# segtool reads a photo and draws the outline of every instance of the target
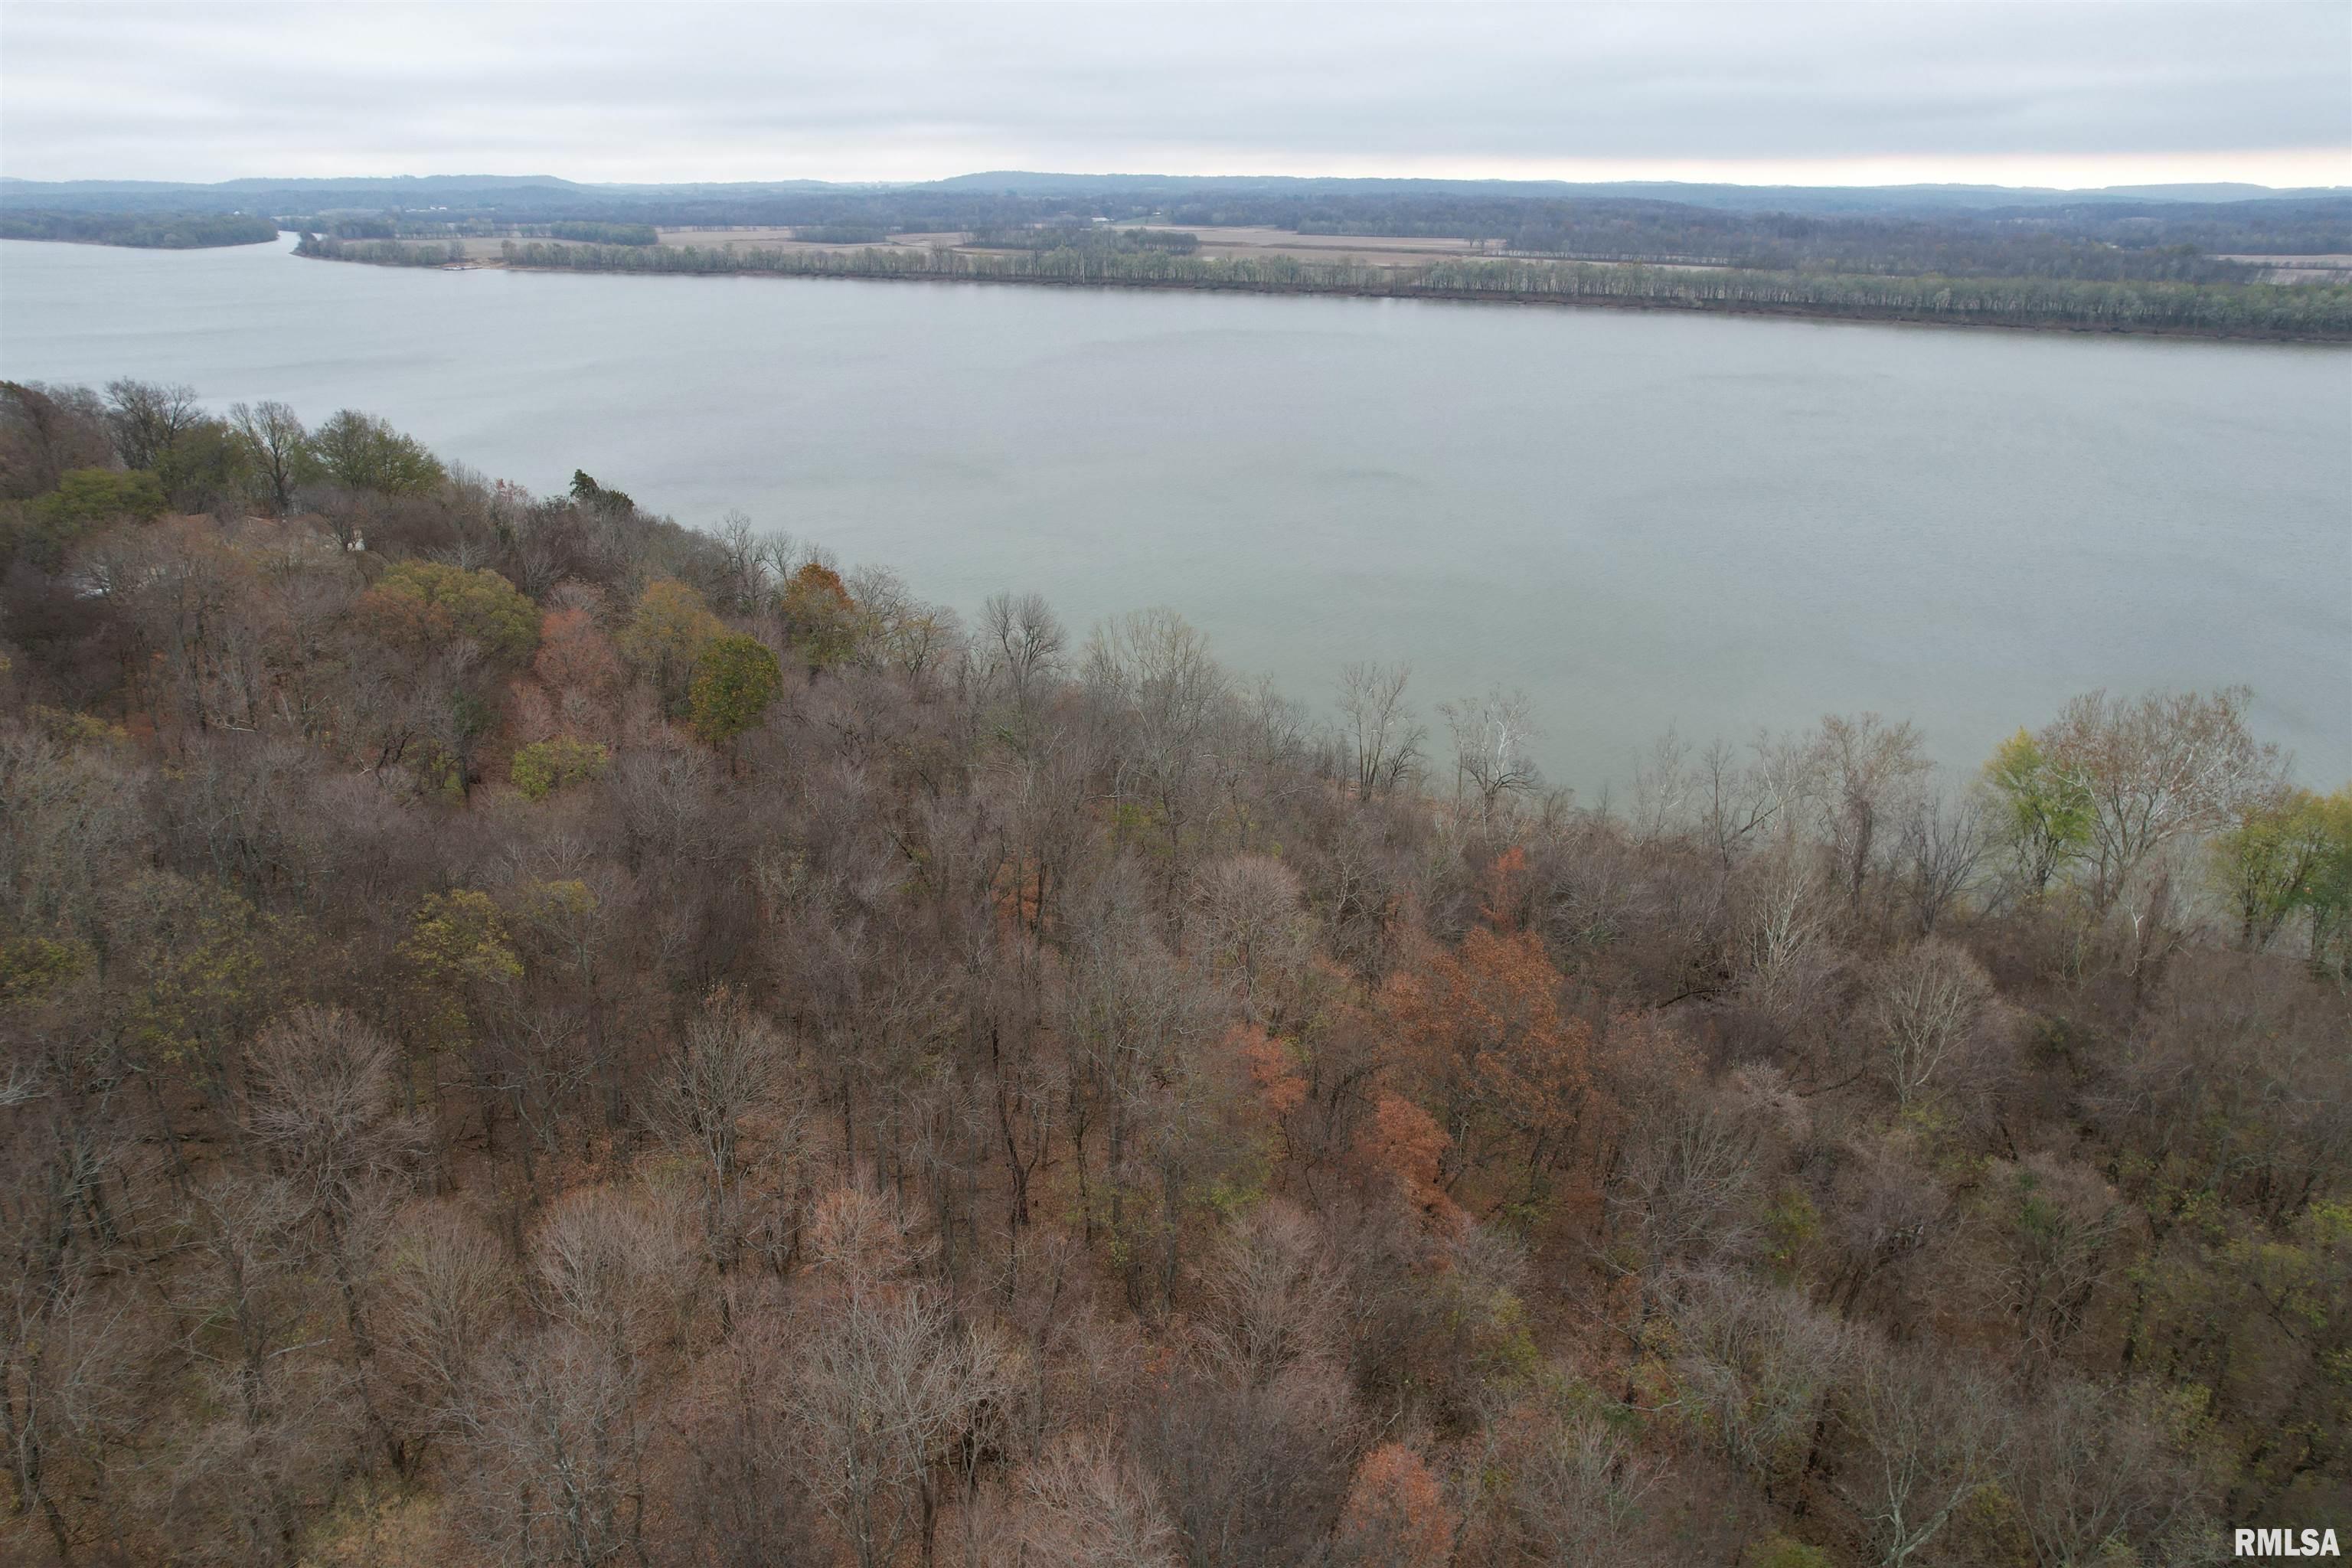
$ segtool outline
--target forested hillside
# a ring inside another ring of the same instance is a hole
[[[190,249],[255,244],[275,240],[278,232],[274,221],[249,216],[198,213],[160,214],[139,213],[95,214],[13,208],[0,212],[0,238],[78,242],[140,248]]]
[[[2310,795],[2246,726],[2244,693],[2089,693],[1946,777],[1900,720],[1863,714],[1713,748],[1667,740],[1607,808],[1545,789],[1513,695],[1421,692],[1400,668],[1351,665],[1324,691],[1275,692],[1228,668],[1168,609],[1073,629],[1019,583],[969,618],[746,521],[686,531],[586,473],[545,498],[464,472],[381,421],[121,381],[102,391],[0,385],[0,1410],[7,1479],[0,1559],[71,1563],[1077,1565],[2145,1568],[2225,1559],[2223,1527],[2352,1519],[2352,789]]]

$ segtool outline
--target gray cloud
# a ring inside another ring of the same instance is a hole
[[[541,172],[582,179],[919,178],[1004,166],[1093,171],[1987,180],[2053,184],[2236,177],[2279,184],[2352,182],[2352,7],[2340,4],[1906,4],[1289,5],[63,5],[16,2],[0,10],[0,170],[21,177],[215,179],[242,174]]]

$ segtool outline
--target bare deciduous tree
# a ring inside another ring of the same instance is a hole
[[[1843,1473],[1843,1488],[1868,1529],[1882,1568],[1899,1568],[1935,1540],[1993,1479],[2000,1458],[2000,1393],[1979,1376],[1928,1354],[1864,1341],[1857,1344],[1851,1378],[1838,1398],[1840,1420],[1859,1452]]]
[[[1159,609],[1117,616],[1097,625],[1087,641],[1084,668],[1085,686],[1101,713],[1111,719],[1113,789],[1134,817],[1160,830],[1171,875],[1183,866],[1205,778],[1210,775],[1221,721],[1228,717],[1235,696],[1233,679],[1213,658],[1202,635],[1172,611]]]
[[[0,382],[0,493],[11,499],[28,499],[52,491],[67,470],[107,467],[114,455],[105,405],[89,388],[55,386],[36,383]]]
[[[2183,836],[2226,826],[2242,805],[2273,790],[2281,765],[2277,747],[2255,742],[2243,717],[2252,694],[2242,687],[2206,695],[2192,692],[2151,694],[2135,701],[2096,691],[2075,699],[2037,739],[2063,782],[2089,802],[2093,903],[2102,913],[2114,906],[2129,881],[2156,850]]]
[[[1067,647],[1067,632],[1039,594],[996,594],[983,605],[980,635],[983,657],[993,673],[1001,679],[1016,709],[1024,720],[1033,714],[1046,685],[1055,678]]]
[[[1997,1010],[1995,988],[1981,964],[1957,944],[1929,938],[1874,966],[1869,973],[1866,1017],[1881,1052],[1881,1071],[1901,1104],[1907,1106],[1929,1092],[1977,1044]]]
[[[360,1300],[398,1194],[394,1183],[404,1163],[421,1149],[425,1134],[418,1120],[399,1114],[395,1052],[382,1036],[347,1013],[304,1007],[266,1027],[250,1050],[249,1123],[258,1142],[269,1152],[317,1234],[314,1247],[335,1278],[355,1352],[362,1360],[373,1353]]]
[[[1904,820],[1897,853],[1905,873],[1905,895],[1921,934],[1929,936],[1975,879],[1990,846],[1983,804],[1976,795],[1933,792],[1923,795]]]
[[[1170,1378],[1135,1415],[1131,1442],[1139,1461],[1153,1477],[1181,1534],[1187,1568],[1276,1568],[1314,1561],[1326,1547],[1347,1496],[1351,1419],[1344,1376],[1328,1364],[1301,1361],[1264,1385],[1234,1381],[1208,1367],[1187,1367]]]
[[[2116,1241],[2123,1216],[2115,1193],[2094,1173],[2047,1153],[2036,1153],[2018,1162],[1992,1162],[1986,1172],[1987,1212],[2000,1263],[1984,1280],[1997,1304],[2015,1319],[2023,1342],[2048,1358],[2075,1332],[2102,1279],[2105,1257]]]
[[[2106,1386],[2066,1376],[2014,1409],[1997,1474],[2014,1507],[2036,1568],[2067,1568],[2118,1559],[2179,1568],[2212,1560],[2220,1543],[2205,1511],[2210,1496],[2204,1476],[2170,1437],[2160,1397],[2144,1386]]]
[[[1287,1205],[1273,1204],[1248,1217],[1223,1237],[1203,1280],[1211,1317],[1205,1337],[1210,1355],[1240,1381],[1262,1386],[1295,1364],[1332,1362],[1343,1347],[1339,1319],[1343,1286],[1326,1243],[1308,1216]]]
[[[1163,1510],[1136,1470],[1099,1431],[1066,1434],[1022,1474],[1019,1489],[1024,1502],[1022,1548],[1040,1568],[1169,1568],[1176,1560],[1177,1536]]]
[[[435,1440],[477,1436],[483,1414],[477,1369],[481,1358],[498,1341],[515,1295],[515,1273],[502,1247],[488,1231],[450,1208],[435,1206],[404,1215],[392,1240],[383,1289],[381,1351],[391,1394],[388,1415],[403,1436],[405,1462],[412,1468]]]
[[[1837,917],[1833,897],[1817,857],[1802,845],[1785,841],[1742,865],[1736,885],[1744,963],[1742,988],[1763,1013],[1786,1024],[1811,1010],[1846,961],[1832,938]]]
[[[1594,1411],[1543,1412],[1546,1427],[1516,1473],[1508,1501],[1520,1541],[1533,1560],[1567,1568],[1611,1568],[1626,1562],[1643,1501],[1663,1479],[1664,1468],[1655,1458],[1640,1452],[1628,1434],[1612,1428]]]
[[[154,468],[168,458],[182,437],[203,417],[194,388],[184,384],[159,384],[125,378],[110,383],[106,389],[109,419],[117,449],[126,465],[133,468]]]
[[[1757,1189],[1755,1164],[1763,1131],[1757,1120],[1724,1102],[1705,1100],[1677,1107],[1628,1138],[1618,1179],[1607,1193],[1605,1244],[1600,1257],[1612,1270],[1639,1282],[1636,1338],[1643,1321],[1686,1278],[1717,1259],[1738,1259],[1752,1238],[1751,1205]]]
[[[1297,875],[1280,861],[1265,856],[1235,856],[1209,864],[1195,877],[1192,913],[1195,937],[1213,971],[1236,980],[1244,1007],[1255,1014],[1260,989],[1270,984],[1277,988],[1309,960],[1314,947],[1312,921],[1303,907],[1303,891]]]
[[[919,1545],[927,1563],[934,1548],[945,1480],[970,1476],[968,1458],[991,1441],[982,1428],[1003,1414],[1015,1384],[1017,1355],[992,1323],[958,1321],[934,1289],[912,1281],[874,1277],[874,1259],[860,1255],[840,1266],[838,1280],[800,1342],[793,1375],[799,1394],[799,1437],[814,1497],[863,1568],[885,1568],[908,1545]]]
[[[273,514],[283,515],[293,509],[295,489],[304,475],[308,456],[308,432],[294,410],[283,402],[265,401],[257,405],[236,403],[229,411],[230,425],[248,463],[267,491],[267,503]]]
[[[553,1323],[535,1333],[509,1334],[491,1348],[481,1364],[477,1452],[485,1463],[467,1479],[475,1505],[469,1511],[476,1539],[504,1561],[532,1568],[555,1564],[583,1568],[641,1558],[646,1498],[644,1468],[647,1433],[637,1409],[646,1369],[631,1352],[567,1323]]]
[[[1757,1479],[1769,1500],[1790,1501],[1818,1458],[1823,1403],[1840,1377],[1851,1350],[1847,1331],[1797,1292],[1720,1273],[1703,1275],[1670,1308],[1678,1333],[1676,1407],[1699,1424],[1729,1459]]]
[[[1360,795],[1369,798],[1387,794],[1415,778],[1425,760],[1423,750],[1427,731],[1403,701],[1410,675],[1409,666],[1354,662],[1341,671],[1339,702],[1343,763]]]
[[[226,1172],[196,1189],[193,1216],[203,1268],[197,1283],[218,1331],[205,1335],[198,1353],[215,1370],[221,1414],[184,1448],[173,1484],[174,1510],[189,1536],[226,1556],[254,1563],[291,1563],[301,1528],[349,1457],[354,1415],[328,1361],[308,1354],[320,1342],[302,1335],[311,1312],[326,1308],[302,1279],[294,1232],[305,1211],[305,1199],[283,1180]]]
[[[1915,795],[1931,765],[1922,752],[1919,734],[1908,721],[1888,725],[1874,712],[1851,718],[1832,715],[1823,718],[1814,743],[1812,775],[1818,783],[1826,841],[1850,905],[1858,909],[1882,848],[1881,833],[1916,808]]]
[[[803,1109],[789,1081],[786,1044],[780,1032],[736,994],[721,989],[708,999],[700,1016],[689,1022],[675,1052],[653,1085],[651,1108],[655,1125],[666,1142],[691,1163],[701,1195],[704,1242],[710,1265],[722,1279],[736,1265],[757,1197],[740,1150],[750,1124],[756,1117],[762,1143],[761,1171],[770,1188],[789,1179],[802,1131]]]
[[[1482,829],[1491,832],[1505,808],[1541,789],[1541,775],[1529,750],[1538,734],[1532,717],[1532,703],[1523,691],[1504,692],[1498,687],[1483,699],[1464,698],[1440,705],[1448,724],[1456,755],[1456,793],[1475,800]]]
[[[610,1188],[581,1190],[554,1205],[532,1239],[535,1291],[547,1316],[572,1326],[611,1351],[614,1367],[673,1333],[693,1275],[695,1247],[688,1231],[676,1223],[678,1216]]]

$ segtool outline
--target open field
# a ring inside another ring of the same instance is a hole
[[[2233,254],[2218,257],[2221,259],[2268,265],[2260,280],[2275,283],[2352,283],[2352,254],[2271,255],[2265,254]]]
[[[1483,256],[1498,258],[1507,254],[1489,243],[1452,237],[1303,234],[1271,227],[1155,225],[1124,226],[1193,233],[1200,241],[1199,254],[1209,257],[1286,256],[1303,260],[1328,262],[1349,260],[1379,267],[1410,267]],[[1714,263],[1641,263],[1683,270],[1717,270]],[[1630,263],[1600,262],[1602,266]]]
[[[789,228],[690,229],[660,229],[660,244],[676,247],[722,247],[730,244],[741,248],[769,248],[791,251],[854,251],[870,248],[898,249],[923,249],[933,239],[954,239],[961,237],[909,236],[870,244],[827,244],[792,239]],[[502,256],[507,238],[470,237],[463,240],[468,258],[495,262]],[[544,245],[573,243],[561,240],[538,240]]]
[[[1500,252],[1475,241],[1441,237],[1297,234],[1271,227],[1137,224],[1118,226],[1194,234],[1199,239],[1199,256],[1226,259],[1277,256],[1318,262],[1352,261],[1373,267],[1409,268]],[[957,232],[901,233],[878,241],[842,243],[799,240],[791,227],[746,226],[729,227],[662,227],[658,241],[666,247],[782,250],[786,252],[854,252],[870,249],[900,251],[951,249],[974,254],[1004,254],[1001,248],[969,244],[970,235]],[[461,240],[469,261],[496,264],[502,258],[503,238],[472,237]],[[1706,269],[1695,264],[1665,263],[1678,269]],[[541,239],[540,244],[574,243]]]
[[[1477,243],[1462,239],[1369,236],[1303,236],[1270,227],[1248,226],[1227,227],[1136,225],[1131,226],[1193,233],[1200,237],[1200,255],[1224,258],[1279,255],[1322,262],[1351,258],[1370,265],[1408,267],[1481,254]],[[980,250],[964,243],[969,236],[955,232],[895,234],[882,241],[844,244],[806,241],[794,237],[793,228],[782,226],[736,226],[732,227],[663,227],[658,231],[661,245],[677,247],[758,248],[808,252],[952,248]],[[463,241],[468,259],[495,262],[502,254],[503,238],[469,237]]]
[[[853,251],[869,248],[898,249],[923,249],[961,241],[960,233],[897,235],[887,240],[870,244],[836,244],[803,241],[793,238],[791,228],[772,226],[661,228],[658,232],[661,245],[677,247],[720,247],[731,244],[742,248],[774,248],[791,251]],[[461,239],[467,258],[478,261],[498,261],[509,239],[502,237],[466,237]],[[541,239],[536,243],[562,244],[572,242]]]
[[[1480,254],[1484,247],[1476,241],[1444,237],[1328,235],[1303,235],[1286,230],[1262,226],[1220,226],[1142,224],[1129,226],[1192,233],[1200,238],[1200,255],[1212,256],[1286,255],[1311,260],[1335,260],[1349,257],[1375,266],[1411,266]]]
[[[965,237],[961,232],[894,234],[886,241],[844,244],[813,242],[796,239],[793,228],[780,226],[731,226],[728,227],[663,227],[658,230],[661,244],[674,246],[722,247],[728,245],[816,251],[874,248],[923,248],[960,243]]]
[[[1265,226],[1193,226],[1156,224],[1118,226],[1197,234],[1203,256],[1284,255],[1326,261],[1350,256],[1375,265],[1416,265],[1479,253],[1476,243],[1462,239],[1360,236],[1301,235]],[[660,231],[662,244],[676,245],[761,247],[797,250],[854,250],[868,246],[824,244],[796,239],[789,227],[665,228]],[[872,248],[982,248],[968,246],[965,233],[898,233]]]

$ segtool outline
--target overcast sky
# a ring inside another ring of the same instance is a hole
[[[20,177],[212,180],[242,175],[549,174],[582,180],[920,179],[989,169],[1870,184],[1948,181],[2072,186],[2225,179],[2279,184],[2352,184],[2352,3],[2087,4],[1403,5],[53,5],[0,4],[0,172]]]

